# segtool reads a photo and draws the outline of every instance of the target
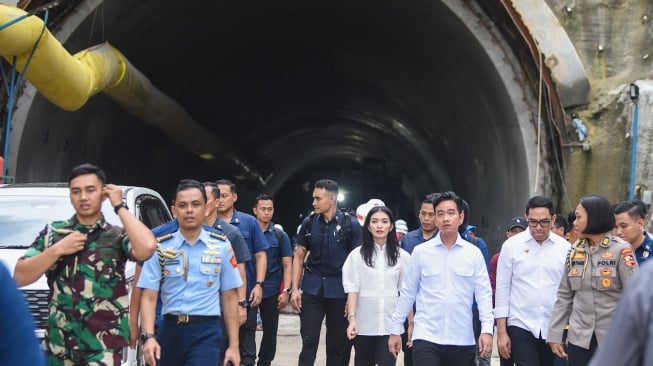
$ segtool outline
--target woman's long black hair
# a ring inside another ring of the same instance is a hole
[[[389,231],[385,248],[386,259],[389,266],[394,266],[397,262],[399,254],[399,244],[396,235],[396,230],[394,224],[394,219],[392,211],[388,208],[384,206],[376,206],[371,209],[366,217],[362,230],[362,242],[360,252],[367,266],[372,267],[374,266],[374,260],[375,248],[374,239],[369,229],[370,221],[373,214],[380,211],[387,214],[392,225],[392,229]]]

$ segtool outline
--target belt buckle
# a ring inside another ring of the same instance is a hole
[[[177,324],[185,323],[188,323],[189,321],[189,315],[187,314],[180,314],[178,315]]]

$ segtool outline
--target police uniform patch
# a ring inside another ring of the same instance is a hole
[[[628,267],[634,267],[636,264],[636,260],[633,254],[633,252],[631,248],[626,248],[621,251],[621,254],[623,258],[624,264]]]
[[[571,271],[570,275],[574,276],[578,275],[578,269],[574,268]]]
[[[582,253],[575,253],[573,257],[573,259],[584,259],[585,257],[586,256]]]
[[[607,268],[604,268],[600,270],[601,277],[602,276],[610,276],[612,273],[611,269]]]
[[[237,262],[236,257],[233,255],[232,255],[230,260],[230,264],[231,264],[233,268],[236,268],[238,263]]]
[[[601,258],[607,259],[608,258],[612,258],[614,257],[614,253],[610,252],[606,252],[601,255]]]
[[[610,240],[608,237],[604,237],[601,243],[601,246],[605,247],[609,246]]]
[[[603,287],[608,288],[606,287],[610,287],[611,283],[611,280],[609,278],[605,278],[601,280],[603,281],[601,282]]]

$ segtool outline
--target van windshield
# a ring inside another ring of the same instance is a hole
[[[74,210],[68,196],[39,196],[28,195],[24,196],[0,196],[0,247],[28,248],[49,221],[65,220],[73,216]],[[110,205],[106,199],[103,205],[103,212],[107,221],[113,224],[120,224],[119,220],[113,212]]]

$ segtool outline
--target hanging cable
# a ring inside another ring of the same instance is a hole
[[[552,144],[552,148],[554,153],[557,169],[560,176],[560,180],[565,198],[569,208],[573,208],[568,193],[561,165],[560,164],[560,159],[558,150],[555,140]],[[554,132],[551,125],[555,126],[558,133],[560,136],[560,131],[557,127],[557,125],[553,119],[553,112],[551,108],[551,104],[549,100],[547,111],[548,115],[551,119],[549,125],[548,123],[550,133],[553,139]]]
[[[3,154],[4,162],[2,172],[2,180],[4,181],[7,177],[8,153],[9,151],[11,124],[14,106],[19,91],[24,81],[24,76],[27,70],[31,60],[45,31],[50,9],[58,5],[58,2],[53,1],[11,21],[4,24],[0,25],[0,31],[26,18],[42,11],[45,11],[44,18],[43,27],[40,34],[35,43],[26,61],[22,71],[19,74],[16,69],[17,57],[13,56],[12,64],[8,76],[1,62],[0,65],[5,87],[7,91],[7,109],[5,127],[5,133]]]
[[[540,143],[541,135],[541,125],[540,121],[541,117],[542,93],[543,72],[542,61],[542,55],[538,48],[538,54],[540,55],[539,68],[538,98],[537,125],[537,143],[536,166],[535,179],[533,188],[533,192],[536,192],[538,187],[541,153],[540,154],[541,146],[541,141]]]

